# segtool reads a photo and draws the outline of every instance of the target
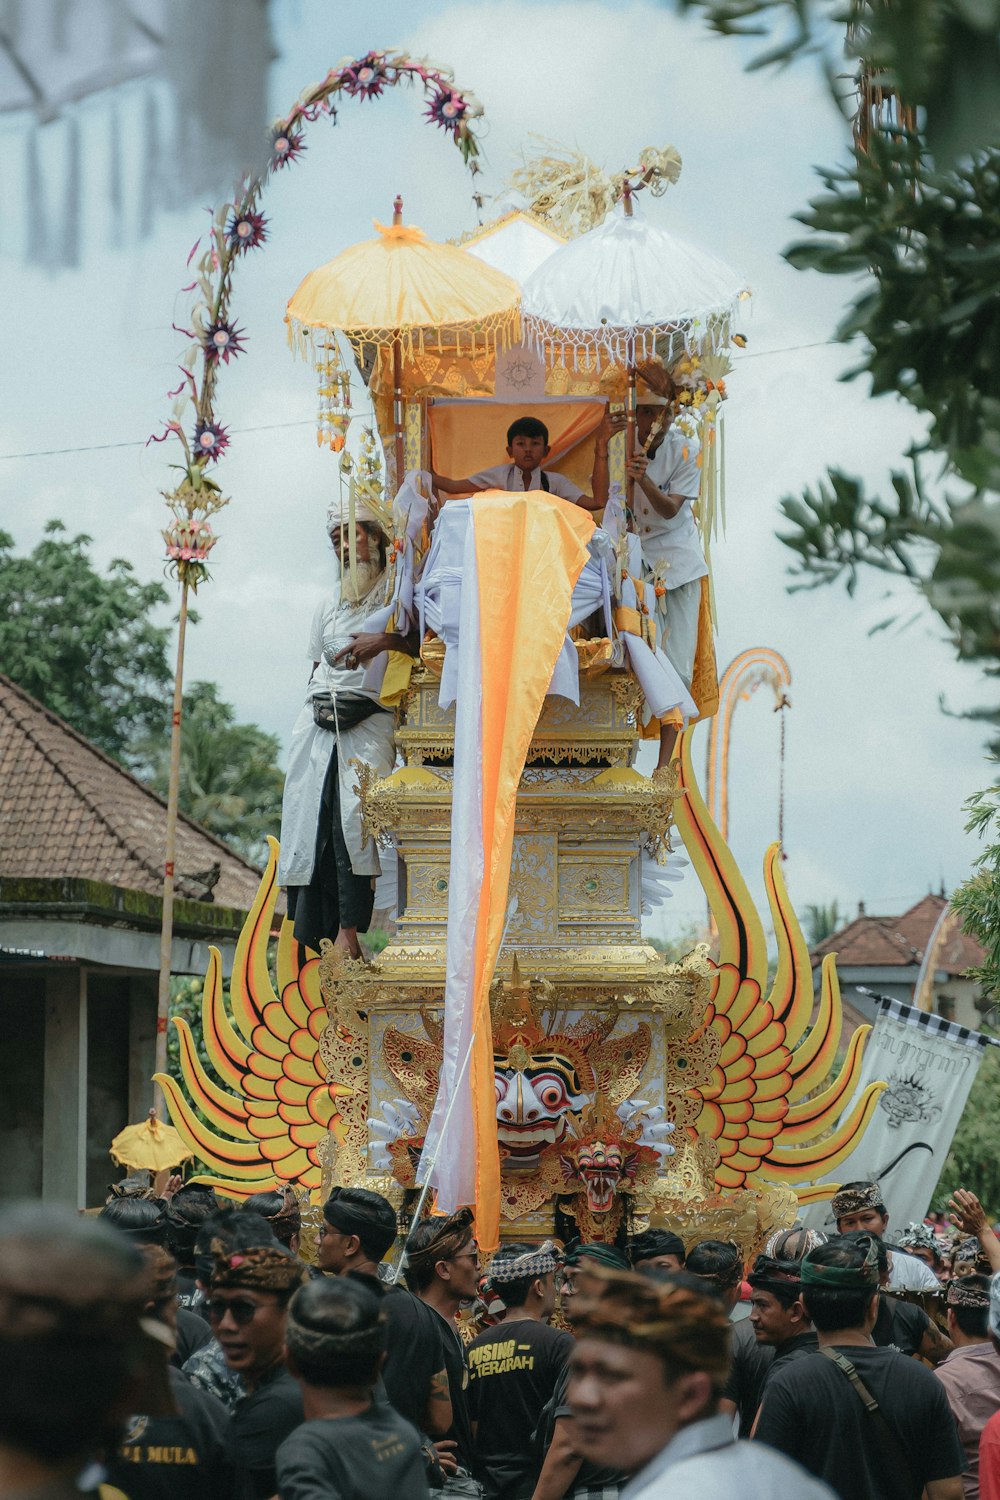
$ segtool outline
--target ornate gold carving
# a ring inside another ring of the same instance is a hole
[[[386,1065],[406,1097],[418,1107],[426,1125],[436,1097],[442,1054],[442,1024],[433,1018],[427,1009],[422,1008],[421,1015],[426,1035],[422,1037],[402,1032],[395,1027],[387,1028],[383,1042],[383,1055]]]
[[[703,1019],[713,980],[714,970],[710,962],[708,944],[701,944],[681,961],[665,966],[662,977],[643,987],[641,994],[643,1002],[654,1007],[662,1017],[665,1035],[672,1041],[679,1041],[691,1035]]]
[[[367,763],[355,758],[350,763],[357,770],[358,780],[354,788],[359,797],[365,841],[372,839],[384,847],[390,847],[392,842],[388,832],[399,822],[399,793],[397,788],[391,784],[391,778],[383,778]]]
[[[593,855],[589,854],[576,860],[569,856],[564,856],[559,865],[559,917],[568,919],[573,917],[606,921],[611,914],[629,917],[629,868],[627,862],[602,865],[595,863]]]
[[[556,936],[557,904],[557,842],[555,836],[515,834],[513,842],[509,889],[509,897],[517,897],[518,904],[508,923],[508,936],[511,943],[553,940]]]
[[[644,701],[644,696],[640,685],[630,673],[622,672],[614,672],[608,675],[607,681],[622,719],[634,726],[638,726],[638,716]]]
[[[370,1103],[370,1058],[368,1008],[378,988],[378,966],[355,960],[324,938],[321,943],[319,967],[321,989],[330,1019],[319,1040],[320,1057],[327,1070],[327,1081],[336,1087],[341,1124],[333,1127],[331,1137],[333,1144],[329,1166],[330,1185],[348,1185],[362,1181],[365,1173]]]

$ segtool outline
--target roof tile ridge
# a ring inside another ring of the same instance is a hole
[[[57,729],[78,742],[88,752],[135,785],[142,793],[166,810],[168,805],[166,799],[147,783],[104,751],[52,710],[47,707],[8,676],[0,672],[0,686],[9,687],[35,711],[51,721]],[[230,845],[178,808],[178,820],[209,841],[259,879],[262,873],[261,868],[246,859]],[[43,751],[47,759],[52,759]]]
[[[50,753],[40,740],[30,722],[16,718],[19,727],[43,758],[71,791],[88,809],[95,818],[106,830],[114,842],[125,854],[127,858],[155,880],[162,881],[162,870],[150,864],[135,850],[131,848],[102,810],[87,793],[85,789],[73,782],[63,767]],[[88,743],[83,736],[77,736],[86,747]],[[52,715],[58,725],[63,723],[57,716]],[[30,695],[24,694],[31,702]]]

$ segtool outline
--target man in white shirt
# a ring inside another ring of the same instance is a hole
[[[590,1301],[574,1325],[577,1341],[571,1356],[567,1398],[574,1417],[574,1444],[589,1462],[617,1467],[630,1475],[620,1500],[733,1500],[775,1500],[832,1500],[832,1492],[784,1455],[762,1446],[734,1440],[731,1417],[717,1415],[719,1393],[728,1371],[730,1326],[723,1303],[685,1273],[659,1273],[655,1281],[635,1273],[603,1272],[604,1290]]]
[[[640,394],[637,410],[637,449],[626,471],[634,482],[632,507],[642,548],[645,581],[653,591],[661,647],[689,691],[694,680],[703,592],[707,581],[708,569],[692,506],[700,490],[699,441],[673,427],[672,397]],[[669,762],[679,725],[666,721],[661,724],[659,766]]]
[[[839,1235],[862,1230],[880,1239],[884,1238],[890,1215],[884,1206],[882,1189],[878,1183],[869,1181],[856,1181],[843,1185],[832,1199],[832,1208]],[[890,1254],[890,1269],[887,1290],[940,1290],[940,1283],[928,1266],[922,1260],[894,1247]]]
[[[551,493],[591,511],[601,510],[607,504],[609,484],[608,467],[608,445],[611,437],[623,424],[613,422],[606,407],[603,419],[595,434],[594,460],[591,480],[592,494],[588,495],[563,475],[543,467],[550,451],[548,429],[538,418],[527,416],[518,418],[508,427],[506,449],[509,461],[462,479],[449,479],[435,472],[432,476],[435,489],[444,495],[466,495],[492,489],[518,492],[537,490]]]

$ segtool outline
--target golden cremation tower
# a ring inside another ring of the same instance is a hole
[[[856,1031],[839,1072],[832,1074],[843,1022],[836,971],[828,960],[815,1015],[809,954],[782,880],[777,845],[768,850],[764,871],[780,952],[770,988],[764,930],[741,877],[708,815],[692,774],[688,735],[673,767],[649,779],[632,769],[642,695],[632,675],[597,660],[581,672],[581,705],[550,696],[538,722],[518,790],[507,927],[491,995],[504,1235],[520,1238],[556,1233],[611,1240],[627,1225],[668,1222],[687,1238],[736,1237],[749,1254],[853,1148],[871,1116],[882,1085],[872,1084],[850,1110],[868,1027]],[[416,671],[401,709],[398,743],[405,764],[383,780],[358,767],[366,827],[399,862],[399,913],[396,935],[372,965],[342,958],[330,945],[303,963],[286,922],[279,941],[274,984],[265,953],[276,898],[274,853],[239,948],[227,1007],[215,961],[204,990],[204,1035],[213,1073],[200,1064],[190,1030],[178,1019],[185,1088],[162,1078],[174,1122],[207,1169],[201,1177],[238,1196],[287,1180],[324,1195],[333,1184],[370,1185],[403,1205],[412,1200],[423,1137],[439,1085],[452,818],[453,711],[440,709],[434,657]],[[718,963],[701,947],[679,964],[668,964],[641,936],[642,887],[679,833],[709,897],[721,937]]]

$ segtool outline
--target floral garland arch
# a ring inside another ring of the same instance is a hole
[[[163,495],[174,518],[163,533],[169,570],[181,584],[195,589],[208,575],[207,558],[217,539],[208,519],[229,502],[207,470],[230,445],[229,431],[219,421],[215,402],[222,367],[245,352],[245,330],[238,326],[232,309],[233,277],[240,258],[261,247],[268,237],[268,221],[259,208],[269,177],[298,160],[306,149],[305,127],[323,117],[337,122],[336,96],[376,100],[390,88],[404,83],[421,86],[426,104],[425,117],[453,139],[472,175],[479,173],[479,146],[472,122],[482,114],[482,107],[469,91],[457,89],[450,71],[387,49],[336,65],[321,83],[310,87],[287,115],[273,124],[270,161],[259,175],[243,177],[232,200],[215,209],[205,248],[202,235],[189,252],[187,266],[194,264],[195,279],[181,290],[196,293],[188,328],[173,327],[191,341],[180,365],[182,382],[169,393],[174,405],[161,433],[150,436],[149,443],[176,437],[182,447],[181,481]],[[195,419],[193,431],[187,433],[181,419],[192,405]]]

